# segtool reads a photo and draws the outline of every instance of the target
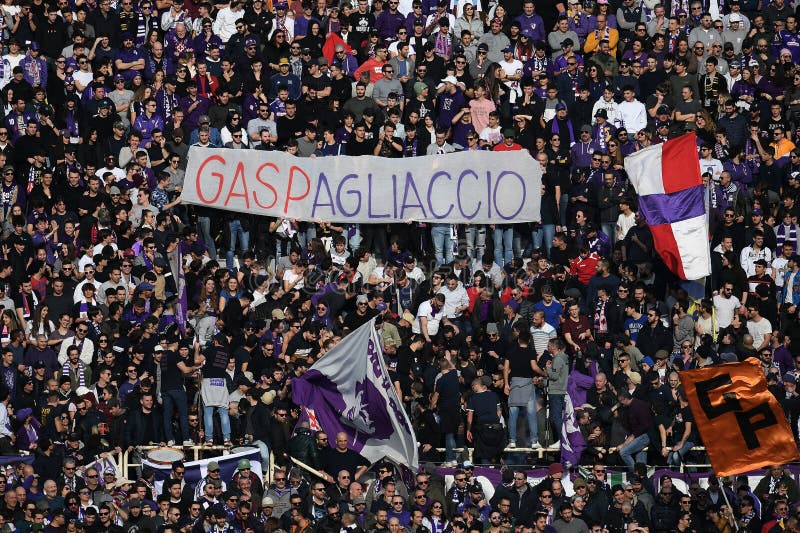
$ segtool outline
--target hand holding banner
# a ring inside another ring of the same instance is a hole
[[[695,370],[681,372],[680,377],[699,431],[715,472],[719,476],[735,475],[769,465],[786,463],[796,460],[800,455],[792,433],[782,408],[767,387],[765,376],[757,359],[749,358],[743,362],[711,366]]]
[[[303,408],[312,429],[320,429],[332,436],[344,431],[348,436],[348,447],[374,463],[385,457],[415,469],[418,465],[416,438],[410,421],[390,379],[383,358],[380,336],[375,329],[374,318],[348,335],[321,358],[301,377],[293,380],[292,400]]]
[[[410,220],[427,222],[484,224],[535,221],[540,220],[541,187],[541,168],[527,151],[493,152],[466,152],[401,159],[390,159],[372,156],[347,156],[300,158],[282,152],[218,149],[191,147],[189,154],[185,180],[181,197],[183,202],[224,210],[278,217],[357,223],[402,223]]]

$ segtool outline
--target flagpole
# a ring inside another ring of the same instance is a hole
[[[325,479],[326,475],[322,472],[293,457],[288,457],[297,465],[320,478]]]
[[[734,508],[730,505],[725,487],[723,485],[722,490],[723,497],[727,506],[729,510],[730,516],[733,520],[734,527],[737,532],[739,531],[739,526],[737,521],[734,515]]]

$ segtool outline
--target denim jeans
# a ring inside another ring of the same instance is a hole
[[[563,394],[551,394],[548,396],[549,400],[549,420],[553,428],[554,442],[560,442],[562,423],[563,422],[562,418],[565,402]]]
[[[168,390],[166,391],[161,391],[163,406],[163,415],[165,430],[165,436],[168,441],[175,440],[172,425],[172,421],[175,410],[177,410],[179,418],[180,436],[179,441],[189,440],[191,438],[188,423],[188,408],[186,394],[184,390]]]
[[[450,224],[431,224],[431,234],[433,242],[436,262],[438,267],[439,266],[453,261],[453,256]]]
[[[197,218],[199,235],[208,249],[209,255],[211,259],[216,260],[217,258],[217,252],[211,232],[211,222],[209,217],[200,216]]]
[[[204,406],[204,422],[205,440],[208,441],[213,439],[213,434],[214,430],[213,419],[214,410],[216,410],[220,417],[221,427],[224,440],[229,440],[231,435],[231,428],[228,407],[226,406],[219,407],[209,406]]]
[[[446,433],[445,436],[445,461],[447,462],[456,461],[456,453],[454,449],[456,446],[455,433]]]
[[[261,460],[261,468],[262,472],[268,471],[269,467],[269,449],[266,443],[260,440],[255,440],[250,444],[259,448]]]
[[[616,223],[601,223],[601,228],[602,232],[606,234],[609,238],[612,248],[615,243],[616,239]]]
[[[633,469],[636,461],[644,463],[646,460],[646,452],[644,450],[650,443],[649,434],[645,433],[633,439],[632,441],[619,451],[622,460],[628,468]]]
[[[513,441],[517,441],[517,422],[519,415],[521,409],[526,412],[530,437],[531,442],[538,441],[538,424],[536,408],[536,388],[532,386],[530,397],[525,407],[509,407],[509,420],[508,424],[509,432],[509,440]]]
[[[679,451],[670,451],[667,457],[667,461],[668,465],[673,466],[679,467],[684,461],[686,454],[694,447],[694,443],[690,441],[686,441]]]
[[[486,243],[486,227],[483,225],[468,225],[465,229],[466,251],[471,263],[474,260],[480,260],[485,253]]]
[[[562,193],[559,205],[559,209],[560,225],[563,227],[567,226],[567,211],[569,203],[569,193]]]
[[[549,257],[549,253],[552,246],[552,240],[555,233],[555,224],[541,224],[537,229],[533,231],[531,239],[534,247],[539,249],[544,248]]]
[[[229,246],[226,255],[226,266],[229,270],[233,268],[234,254],[237,250],[241,255],[249,249],[249,231],[245,231],[238,219],[233,219],[229,221]]]
[[[510,262],[513,258],[513,239],[514,233],[513,226],[509,225],[496,225],[493,234],[494,244],[494,257],[495,261],[498,265],[502,266]]]

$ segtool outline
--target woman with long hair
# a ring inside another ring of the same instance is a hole
[[[213,336],[214,329],[220,312],[219,306],[220,302],[220,294],[218,286],[213,276],[209,275],[203,279],[200,289],[197,293],[195,302],[196,306],[195,316],[197,320],[196,324],[196,329],[198,338],[202,344]]]
[[[320,57],[322,57],[322,48],[325,42],[325,35],[323,35],[320,24],[317,20],[313,19],[309,22],[307,32],[302,41],[302,46],[305,48],[309,48],[312,60],[315,61]]]
[[[619,144],[616,138],[612,137],[609,141],[607,146],[608,146],[607,154],[609,155],[612,161],[611,166],[616,170],[624,170],[624,158],[619,148]]]
[[[129,107],[131,124],[135,123],[136,117],[144,113],[144,101],[150,98],[154,95],[153,90],[149,85],[143,85],[134,91],[134,95]]]
[[[220,131],[220,135],[221,143],[224,145],[229,142],[233,142],[233,133],[242,133],[241,141],[245,146],[249,146],[249,140],[245,128],[242,126],[241,115],[238,111],[234,111],[228,113],[225,126]]]
[[[19,324],[16,316],[13,310],[9,309],[5,309],[0,316],[0,346],[4,348],[8,346],[12,341],[16,332],[20,330]]]
[[[218,308],[221,313],[229,301],[234,298],[238,298],[243,292],[238,280],[236,277],[230,276],[224,284],[224,288],[220,291]]]
[[[484,75],[482,79],[485,91],[485,96],[494,102],[495,106],[499,106],[502,97],[505,93],[502,84],[500,76],[501,76],[502,67],[497,63],[492,62],[487,67]]]
[[[705,109],[701,109],[696,115],[695,122],[698,147],[706,143],[713,146],[716,141],[716,122],[709,112]]]
[[[427,513],[423,519],[423,525],[425,525],[431,533],[443,533],[449,528],[449,522],[445,514],[444,504],[439,499],[433,499]]]
[[[609,85],[601,68],[592,62],[588,67],[587,76],[587,82],[590,94],[590,100],[594,102],[598,101],[603,95],[604,90]]]
[[[49,308],[46,302],[38,306],[34,311],[32,319],[26,323],[26,333],[29,339],[35,339],[38,335],[43,335],[49,339],[50,335],[55,329],[55,325],[49,318]]]
[[[597,15],[605,15],[607,22],[607,27],[617,29],[617,19],[611,8],[610,4],[608,0],[597,0],[592,11],[593,22],[596,21]]]
[[[151,29],[147,34],[145,38],[145,42],[143,47],[149,54],[152,50],[152,48],[155,43],[160,41],[159,37],[159,33],[157,29]]]
[[[749,111],[754,103],[756,92],[756,88],[752,69],[748,68],[743,68],[741,71],[741,77],[739,80],[735,81],[731,89],[731,95],[745,111]]]
[[[16,414],[16,418],[21,424],[16,434],[16,447],[22,451],[32,451],[36,449],[38,441],[40,437],[41,423],[33,416],[33,412],[31,408],[22,408]]]
[[[269,71],[274,73],[279,71],[278,63],[280,58],[284,57],[288,58],[290,55],[290,46],[287,40],[285,30],[276,29],[264,47],[264,53],[265,65],[269,66]],[[287,16],[287,21],[289,20]]]
[[[521,33],[519,39],[514,48],[514,57],[524,63],[533,56],[534,50],[533,42],[527,33]]]
[[[101,157],[99,147],[99,131],[95,128],[90,128],[82,138],[82,142],[77,146],[76,156],[77,160],[82,162],[83,165],[93,164],[98,168],[100,168]]]

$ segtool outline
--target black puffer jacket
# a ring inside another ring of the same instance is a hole
[[[295,435],[289,441],[287,451],[290,456],[316,469],[321,469],[317,446],[309,428],[302,427],[297,429]]]

